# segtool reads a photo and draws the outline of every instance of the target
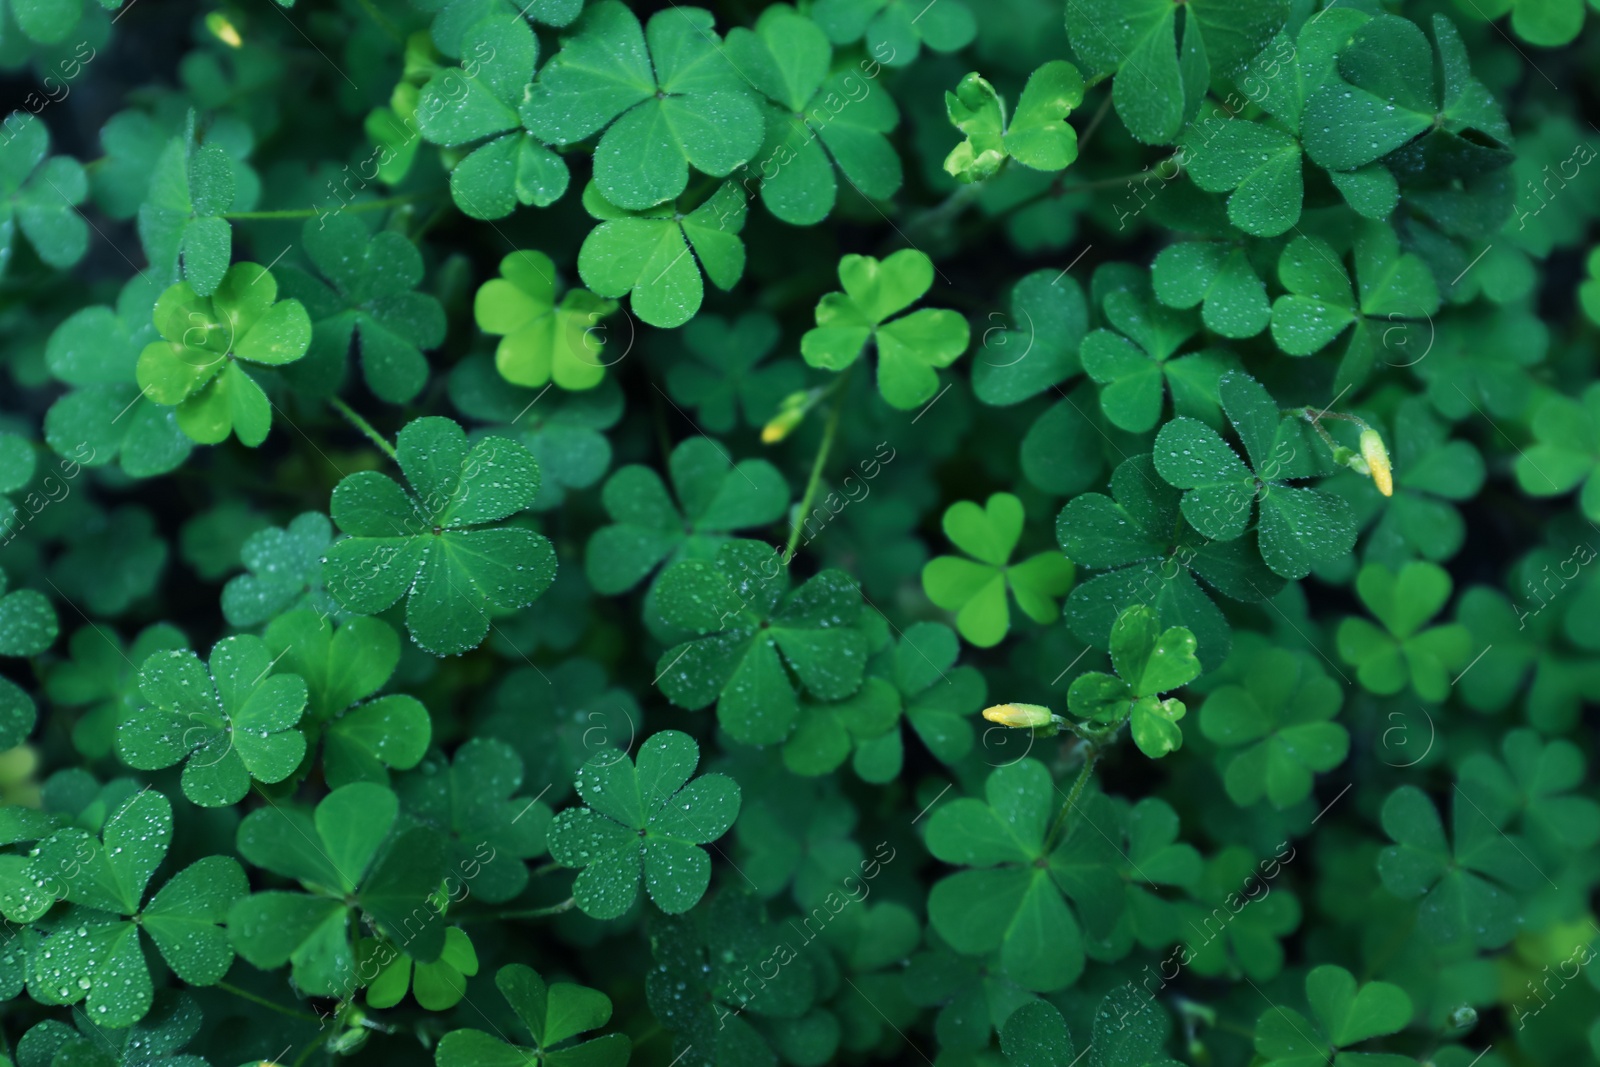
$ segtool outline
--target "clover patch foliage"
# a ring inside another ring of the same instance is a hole
[[[1591,86],[1600,37],[1585,0],[767,0],[686,4],[609,0],[0,0],[0,1001],[0,1067],[787,1067],[923,1062],[944,1067],[1524,1067],[1600,1060],[1600,795],[1594,774],[1600,682],[1600,109]]]

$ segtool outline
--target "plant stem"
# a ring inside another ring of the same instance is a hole
[[[820,484],[822,473],[829,455],[839,427],[847,391],[847,385],[853,366],[847,368],[834,387],[835,393],[832,410],[808,480],[786,548],[783,559],[784,564],[790,562],[796,553],[804,523]]]
[[[300,219],[317,217],[325,213],[315,208],[225,213],[221,217],[230,221],[241,220]],[[353,213],[376,210],[411,202],[422,198],[427,194],[413,193],[354,204],[343,209]]]
[[[217,982],[217,988],[251,1002],[289,1017],[306,1021],[318,1022],[318,1017],[307,1013],[297,1011],[281,1005],[226,982]]]
[[[457,921],[463,922],[501,920],[547,917],[571,910],[575,905],[575,898],[570,897],[563,901],[547,907],[512,911],[497,912],[463,916]]]
[[[1097,745],[1091,745],[1085,759],[1084,764],[1065,801],[1052,823],[1044,839],[1043,854],[1047,855],[1053,849],[1060,831],[1064,828],[1066,819],[1070,811],[1075,808],[1085,789],[1099,758],[1102,749]]]
[[[333,1029],[326,1029],[311,1042],[307,1046],[294,1061],[292,1067],[301,1067],[314,1051],[326,1042],[333,1034]]]
[[[331,406],[382,450],[390,459],[398,461],[397,453],[394,447],[360,415],[341,399],[336,396],[329,399]]]

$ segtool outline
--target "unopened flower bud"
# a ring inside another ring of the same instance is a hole
[[[1362,430],[1359,441],[1362,456],[1369,469],[1370,475],[1379,492],[1387,497],[1393,496],[1393,484],[1390,458],[1380,434],[1374,429],[1369,427]]]
[[[1036,728],[1050,725],[1054,717],[1051,711],[1044,706],[1021,703],[1009,703],[987,707],[982,714],[986,720],[1009,727],[1018,728]]]

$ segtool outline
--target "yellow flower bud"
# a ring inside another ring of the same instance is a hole
[[[1368,427],[1361,432],[1359,440],[1362,456],[1369,469],[1371,478],[1381,494],[1388,497],[1393,495],[1393,483],[1390,459],[1382,438],[1375,429]]]
[[[1018,728],[1027,728],[1048,726],[1052,721],[1053,715],[1048,708],[1038,705],[1019,703],[1009,703],[992,706],[983,711],[983,716],[986,720],[1009,727]]]

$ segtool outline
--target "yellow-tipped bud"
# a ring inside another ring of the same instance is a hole
[[[1361,431],[1359,441],[1362,457],[1368,467],[1371,478],[1381,494],[1388,497],[1393,495],[1393,483],[1390,459],[1380,434],[1374,428],[1368,427]]]
[[[819,395],[818,390],[797,391],[784,398],[777,412],[762,429],[761,439],[764,444],[773,444],[783,441],[802,422],[815,403]]]
[[[222,12],[213,12],[206,15],[205,22],[208,29],[214,36],[230,47],[236,49],[241,48],[243,44],[242,37],[236,28]]]
[[[1020,703],[1009,703],[987,707],[982,714],[986,720],[1008,727],[1019,728],[1032,728],[1050,725],[1054,717],[1051,711],[1044,706]]]

